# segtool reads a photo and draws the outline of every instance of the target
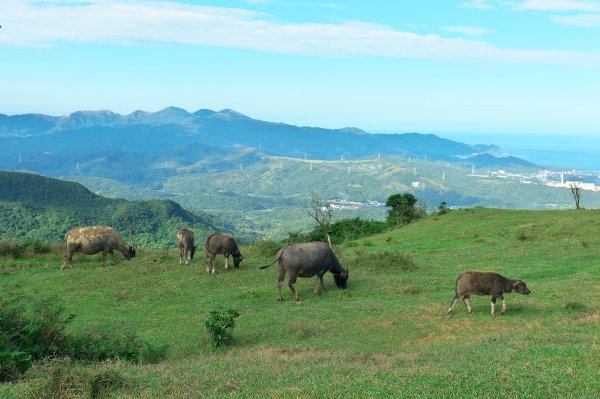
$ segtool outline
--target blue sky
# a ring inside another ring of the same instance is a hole
[[[34,112],[61,115],[78,110],[108,109],[125,114],[138,109],[153,111],[172,105],[190,110],[233,108],[254,118],[303,125],[330,127],[356,126],[371,132],[420,132],[464,134],[478,133],[600,135],[600,1],[574,0],[345,1],[277,0],[216,1],[82,0],[2,0],[0,8],[0,113],[13,114]]]

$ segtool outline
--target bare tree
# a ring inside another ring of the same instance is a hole
[[[311,211],[309,211],[309,215],[316,221],[320,229],[326,237],[329,247],[332,248],[332,245],[330,236],[332,213],[331,207],[329,203],[324,203],[317,195],[313,193],[311,201]]]
[[[581,209],[580,206],[580,201],[582,189],[581,185],[581,181],[578,180],[576,181],[569,182],[569,186],[574,200],[575,201],[576,209]]]

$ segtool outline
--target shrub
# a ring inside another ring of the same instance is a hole
[[[12,380],[31,366],[32,362],[47,356],[60,355],[64,349],[66,339],[64,332],[66,326],[73,316],[63,316],[63,308],[48,299],[33,302],[30,310],[24,307],[20,298],[9,300],[0,300],[0,381]]]
[[[52,248],[51,244],[46,243],[39,240],[32,240],[34,241],[29,241],[25,243],[26,246],[30,248],[35,254],[47,254],[51,252],[52,252]]]
[[[408,256],[395,251],[390,252],[381,250],[362,256],[359,262],[369,265],[380,267],[388,267],[404,271],[413,271],[419,269],[418,265]]]
[[[266,257],[270,257],[275,256],[278,252],[280,248],[281,250],[282,245],[274,241],[270,240],[264,240],[256,244],[256,248],[261,256]]]
[[[438,207],[438,211],[437,214],[439,215],[443,215],[448,213],[452,210],[451,209],[447,207],[447,203],[444,201],[442,201]]]
[[[90,333],[84,333],[74,336],[64,333],[68,324],[75,315],[65,315],[63,307],[53,299],[32,300],[14,295],[10,300],[0,299],[0,381],[13,380],[32,366],[34,361],[49,357],[68,356],[75,360],[98,361],[109,359],[119,359],[137,362],[155,362],[165,358],[167,350],[166,346],[155,347],[141,340],[128,331],[115,333],[107,330],[100,330]],[[22,304],[28,302],[28,307]]]
[[[235,324],[235,320],[239,315],[238,309],[229,309],[225,311],[221,310],[210,310],[205,325],[206,328],[210,334],[214,345],[218,347],[224,345],[231,340]]]
[[[124,385],[124,377],[118,371],[111,369],[95,374],[89,381],[89,389],[90,397],[93,399],[104,397],[109,393],[118,388]]]
[[[119,363],[105,362],[100,365],[100,371],[83,366],[69,358],[51,358],[40,362],[30,369],[25,376],[28,383],[19,397],[26,398],[46,399],[65,398],[105,398],[114,396],[113,392],[127,385],[127,380],[118,370]]]
[[[0,241],[0,256],[5,257],[11,257],[15,259],[22,258],[25,252],[26,248],[24,244],[18,242],[12,241]]]
[[[101,361],[109,359],[116,359],[139,363],[155,363],[165,358],[169,347],[165,345],[154,346],[140,339],[133,333],[129,331],[115,331],[103,328],[94,331],[81,334],[81,335],[69,337],[64,353],[74,359],[90,361]]]

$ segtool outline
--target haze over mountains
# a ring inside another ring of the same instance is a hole
[[[33,158],[40,162],[49,156],[75,158],[106,150],[115,150],[133,152],[163,150],[191,144],[197,144],[229,148],[236,146],[254,147],[267,154],[272,155],[330,160],[343,158],[355,159],[376,154],[387,155],[402,155],[454,162],[463,162],[473,155],[494,152],[498,147],[491,145],[471,145],[446,139],[430,134],[407,133],[403,134],[369,134],[357,128],[327,129],[312,127],[302,127],[253,119],[231,109],[216,111],[202,109],[192,113],[180,108],[169,107],[157,112],[136,111],[128,115],[122,115],[109,111],[80,111],[61,117],[36,114],[30,114],[9,116],[0,114],[0,168],[15,168],[20,153],[21,162],[30,167],[29,160]],[[533,166],[515,159],[496,158],[492,161],[497,165],[516,163],[523,166]],[[487,164],[493,158],[487,157]]]

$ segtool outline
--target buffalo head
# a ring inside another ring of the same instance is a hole
[[[131,260],[136,254],[136,250],[132,246],[128,246],[128,248],[127,252],[124,253],[124,255],[127,260]]]
[[[233,257],[234,263],[234,267],[238,269],[241,262],[244,258],[244,257],[240,255],[240,256]]]
[[[336,285],[341,289],[346,289],[347,287],[347,281],[349,276],[348,271],[347,269],[342,269],[342,270],[339,274],[335,274],[333,275]]]
[[[529,295],[531,292],[523,281],[518,280],[513,283],[513,286],[512,291],[515,292],[525,295]]]

